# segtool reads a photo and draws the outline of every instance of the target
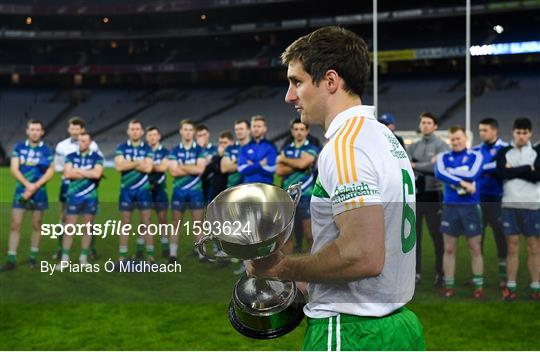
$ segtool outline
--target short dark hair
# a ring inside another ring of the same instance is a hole
[[[219,135],[220,140],[222,138],[230,139],[228,140],[232,141],[235,140],[233,134],[229,131],[221,131]]]
[[[318,85],[323,79],[328,70],[335,70],[345,83],[344,89],[347,93],[362,96],[371,72],[369,52],[366,42],[356,34],[344,28],[335,26],[326,26],[318,29],[294,41],[281,55],[281,61],[286,65],[295,60],[300,61],[306,72],[311,76],[313,83]]]
[[[154,125],[151,125],[146,128],[146,132],[155,131],[157,131],[160,135],[161,133],[158,127]]]
[[[188,124],[192,125],[195,128],[196,125],[195,122],[190,119],[184,119],[180,121],[179,126],[181,128],[184,126],[182,125]]]
[[[85,136],[87,136],[91,139],[89,140],[93,140],[93,136],[88,132],[85,132],[87,131],[81,133],[80,132],[79,137],[87,135]]]
[[[455,132],[461,131],[466,134],[465,128],[463,126],[459,125],[454,125],[449,128],[448,131],[450,134],[457,133]]]
[[[251,119],[251,121],[252,123],[256,121],[262,121],[266,126],[266,118],[265,120],[264,116],[260,115],[254,115]]]
[[[513,126],[513,130],[519,129],[532,131],[532,124],[531,120],[526,117],[519,117],[514,120]]]
[[[370,75],[370,58],[367,44],[357,35],[351,31],[337,26],[327,26],[316,30],[307,35],[301,37],[288,46],[281,56],[282,63],[286,65],[296,60],[302,63],[304,69],[312,78],[313,83],[317,85],[323,80],[327,70],[335,70],[345,82],[344,90],[351,94],[362,97]]]
[[[247,120],[239,119],[241,120],[236,120],[234,123],[234,125],[242,124],[246,124],[247,128],[249,129],[251,124],[249,124],[251,123]]]
[[[435,114],[434,114],[430,112],[424,111],[426,112],[422,112],[419,116],[420,120],[423,118],[428,118],[432,120],[435,125],[438,125],[438,119]]]
[[[139,124],[143,130],[144,128],[144,126],[141,120],[137,119],[133,119],[129,121],[128,125],[135,124]]]
[[[209,132],[209,129],[206,125],[202,124],[198,124],[196,127],[196,132],[202,131],[205,130]]]
[[[43,130],[44,128],[44,124],[41,120],[37,119],[31,119],[27,121],[27,128],[32,124],[39,124]]]
[[[82,118],[78,117],[73,117],[69,119],[68,124],[69,125],[73,125],[78,126],[82,128],[84,128],[86,127],[85,122]]]
[[[309,129],[309,126],[303,122],[302,122],[300,118],[295,118],[290,121],[290,128],[293,128],[295,124],[301,123],[302,124],[307,128],[305,129]]]
[[[495,129],[498,129],[499,127],[498,121],[494,118],[491,117],[487,117],[479,121],[479,124],[486,125],[488,125]]]

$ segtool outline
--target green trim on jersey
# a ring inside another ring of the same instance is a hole
[[[318,176],[313,189],[313,196],[315,196],[319,198],[328,198],[329,200],[330,196],[329,195],[323,187],[320,181],[319,177]]]

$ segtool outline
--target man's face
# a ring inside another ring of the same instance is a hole
[[[186,123],[185,125],[184,123],[180,129],[180,134],[181,138],[185,141],[190,142],[193,140],[195,132],[194,126],[190,124]]]
[[[291,134],[293,137],[295,141],[300,142],[298,141],[303,141],[307,138],[308,132],[307,126],[302,123],[294,123],[291,129]]]
[[[139,123],[129,123],[127,132],[128,136],[131,141],[137,142],[141,140],[144,134],[143,126]]]
[[[68,129],[68,133],[71,139],[73,140],[77,140],[79,136],[83,131],[84,133],[84,128],[83,128],[79,125],[73,124],[69,124]]]
[[[78,137],[79,149],[81,152],[85,152],[88,150],[91,143],[91,139],[89,135],[83,135]]]
[[[205,147],[208,145],[210,137],[210,134],[208,130],[201,130],[196,132],[196,141],[199,146]]]
[[[530,140],[532,136],[532,132],[530,130],[526,129],[514,129],[513,132],[513,139],[514,143],[517,147],[521,147],[527,144]]]
[[[147,143],[151,146],[156,146],[160,141],[161,137],[160,133],[156,130],[151,130],[146,133],[146,139]]]
[[[498,130],[490,125],[486,124],[480,124],[479,127],[479,133],[480,139],[484,142],[490,142],[488,143],[494,142],[497,138]]]
[[[266,130],[267,130],[265,122],[261,121],[252,121],[251,126],[251,135],[256,139],[261,138],[266,134]]]
[[[246,123],[239,123],[234,126],[235,135],[237,140],[242,140],[246,139],[249,135],[250,131],[249,128]]]
[[[437,126],[431,118],[423,117],[422,117],[419,124],[419,128],[422,135],[427,136],[431,135],[437,128]]]
[[[233,144],[233,141],[227,138],[219,138],[218,143],[218,153],[221,157],[224,153],[225,149],[229,146]]]
[[[294,104],[295,108],[300,115],[301,121],[308,125],[315,124],[324,125],[326,114],[325,102],[327,98],[322,83],[317,86],[313,84],[312,77],[305,71],[302,62],[295,60],[288,64],[287,76],[289,81],[289,85],[285,100],[287,103]]]
[[[460,130],[457,131],[449,135],[451,147],[453,151],[458,152],[462,151],[462,150],[466,149],[466,146],[467,138],[464,132]]]
[[[44,131],[40,123],[33,123],[29,124],[26,130],[26,135],[27,133],[28,138],[32,143],[36,143],[40,141],[44,133]]]

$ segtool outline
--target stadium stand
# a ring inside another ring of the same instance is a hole
[[[194,88],[144,90],[140,89],[124,90],[111,89],[79,90],[0,90],[0,117],[2,121],[1,140],[8,151],[17,140],[24,138],[24,121],[30,117],[42,119],[47,127],[46,141],[53,144],[65,137],[67,120],[73,116],[80,116],[86,119],[90,131],[94,133],[106,157],[110,157],[117,143],[125,137],[126,123],[132,118],[139,118],[145,125],[154,124],[162,130],[165,145],[169,147],[177,142],[177,122],[184,118],[189,118],[207,125],[215,138],[221,130],[231,130],[233,120],[246,119],[257,113],[268,117],[268,137],[279,145],[288,136],[288,122],[297,115],[292,106],[283,103],[287,87],[272,85],[259,85],[246,87]],[[398,130],[416,130],[418,114],[422,111],[431,111],[442,117],[440,127],[444,129],[452,125],[464,123],[463,83],[457,78],[439,77],[440,78],[386,79],[381,81],[379,91],[379,113],[392,113],[397,119]],[[472,106],[472,128],[476,126],[479,120],[487,116],[493,116],[499,119],[501,126],[501,136],[506,139],[510,138],[512,119],[517,116],[529,116],[537,127],[540,123],[540,102],[537,95],[540,90],[540,76],[513,74],[505,76],[479,76],[474,81],[475,96]],[[323,138],[322,130],[314,129],[310,132],[318,138]],[[372,95],[365,95],[364,102],[372,104]]]

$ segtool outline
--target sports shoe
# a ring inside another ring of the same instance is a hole
[[[510,302],[516,300],[517,296],[516,292],[512,292],[507,288],[509,287],[504,287],[502,291],[502,297],[505,301]]]
[[[3,271],[11,271],[15,269],[16,269],[16,263],[14,262],[6,262],[2,268]]]
[[[168,259],[168,263],[171,264],[175,264],[177,261],[177,257],[173,256],[169,256]]]
[[[153,256],[148,255],[146,261],[149,262],[151,264],[155,264],[156,262],[155,257]]]
[[[143,260],[144,258],[144,252],[140,250],[138,250],[133,258],[134,259],[139,260]]]
[[[485,292],[483,288],[476,288],[473,293],[473,297],[476,299],[481,300],[485,298]]]
[[[455,289],[451,288],[443,288],[441,291],[441,296],[446,297],[444,298],[449,298],[455,296]]]
[[[536,301],[540,301],[540,292],[536,291],[537,292],[531,292],[530,297],[532,300]]]
[[[54,253],[52,254],[51,259],[56,260],[60,260],[62,256],[62,252],[61,249],[59,249]]]
[[[32,258],[30,258],[28,262],[28,265],[30,269],[35,269],[37,265],[36,263],[36,259]]]

